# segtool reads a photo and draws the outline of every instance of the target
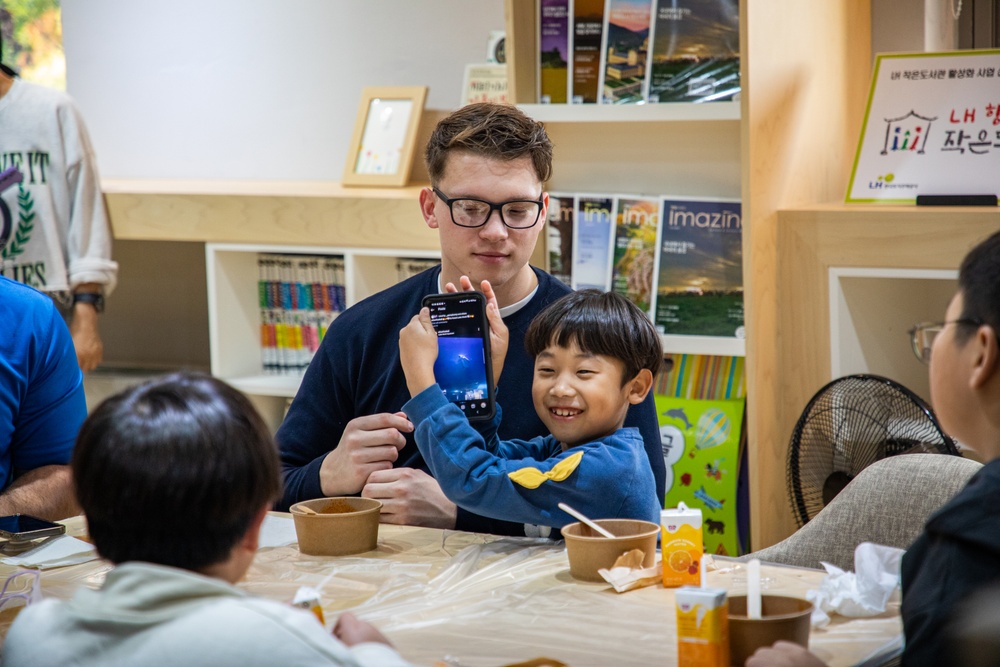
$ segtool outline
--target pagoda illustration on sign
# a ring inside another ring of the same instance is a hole
[[[886,130],[885,139],[881,154],[886,156],[890,153],[905,151],[913,151],[923,155],[929,134],[931,124],[937,117],[930,118],[922,116],[912,110],[907,114],[899,118],[889,119],[884,119],[886,123]]]

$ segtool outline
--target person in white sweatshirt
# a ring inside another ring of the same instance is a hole
[[[25,667],[184,665],[188,667],[230,665],[243,667],[283,665],[404,666],[408,664],[377,629],[345,612],[329,634],[313,613],[248,594],[235,586],[252,565],[264,516],[280,493],[279,454],[268,429],[246,397],[219,380],[201,374],[179,373],[158,378],[109,398],[83,423],[72,462],[78,500],[86,515],[89,534],[99,554],[116,565],[98,591],[82,587],[70,601],[47,599],[24,608],[12,625],[3,648],[2,665]]]
[[[98,315],[104,308],[104,297],[111,293],[117,282],[118,264],[111,259],[112,235],[101,188],[96,157],[79,109],[66,93],[22,80],[9,68],[0,64],[0,173],[16,168],[20,182],[0,188],[0,274],[49,294],[59,305],[69,326],[81,370],[91,371],[103,360],[103,344],[99,331]]]

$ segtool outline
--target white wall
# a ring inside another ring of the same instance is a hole
[[[465,63],[485,61],[489,31],[504,29],[503,0],[62,0],[68,90],[82,108],[104,177],[211,179],[340,180],[362,87],[378,85],[428,85],[428,109],[453,109],[458,105]]]
[[[872,24],[872,59],[879,53],[910,52],[922,51],[924,47],[924,0],[871,0]],[[948,0],[941,0],[942,4]]]

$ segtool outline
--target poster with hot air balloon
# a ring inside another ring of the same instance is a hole
[[[739,451],[744,411],[744,399],[724,400],[687,399],[656,395],[655,399],[666,470],[666,486],[665,507],[672,508],[682,501],[689,507],[702,508],[705,553],[734,556],[739,554],[739,537],[737,527],[737,495]]]

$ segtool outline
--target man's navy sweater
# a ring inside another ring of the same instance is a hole
[[[439,267],[434,267],[362,301],[339,315],[332,323],[304,377],[300,387],[276,436],[280,447],[285,491],[276,508],[284,510],[297,501],[322,497],[319,472],[324,456],[337,445],[349,420],[374,413],[397,413],[410,398],[399,359],[398,333],[420,309],[423,296],[438,293]],[[534,410],[531,395],[534,362],[523,346],[526,331],[533,318],[547,305],[570,291],[568,287],[543,271],[534,268],[539,283],[536,294],[524,307],[504,319],[511,337],[497,396],[505,417],[498,434],[501,439],[528,439],[548,432]],[[651,392],[643,404],[631,407],[624,425],[639,427],[651,465],[659,500],[664,497],[665,471],[653,398]],[[523,526],[481,517],[459,508],[456,529],[480,532],[523,535]],[[407,442],[393,466],[428,470],[410,434],[404,434]]]

